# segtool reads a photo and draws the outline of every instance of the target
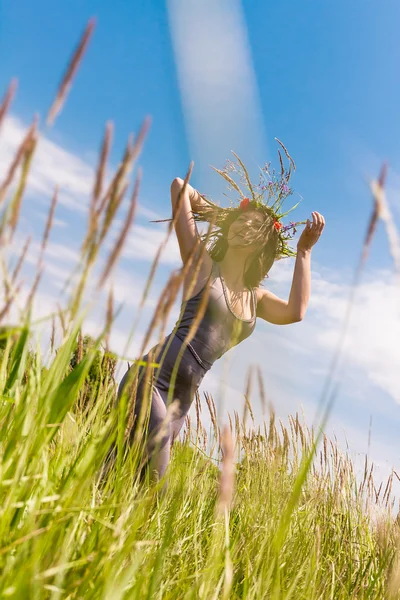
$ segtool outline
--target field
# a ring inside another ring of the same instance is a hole
[[[45,252],[57,200],[57,189],[52,200],[35,279],[19,324],[6,321],[19,289],[19,273],[28,251],[28,242],[12,269],[1,259],[5,292],[1,308],[0,427],[0,591],[3,598],[43,598],[170,599],[255,598],[320,600],[400,598],[399,527],[391,491],[394,474],[377,490],[371,465],[366,461],[363,478],[357,478],[351,459],[322,433],[334,398],[330,393],[322,399],[321,428],[313,432],[295,415],[284,428],[269,407],[269,420],[261,426],[246,425],[253,409],[247,400],[243,415],[232,414],[230,425],[220,429],[212,396],[196,399],[197,423],[187,420],[180,440],[174,443],[167,483],[140,479],[141,439],[128,449],[124,443],[130,397],[116,405],[115,356],[107,347],[114,316],[114,299],[110,293],[103,334],[93,341],[82,334],[85,330],[83,303],[85,289],[108,231],[127,192],[128,175],[141,151],[149,124],[146,120],[134,144],[129,140],[123,160],[106,186],[105,174],[111,134],[109,125],[105,131],[90,208],[87,234],[83,241],[80,268],[68,305],[49,317],[52,332],[47,360],[33,339],[33,302],[45,264]],[[0,182],[0,200],[3,204],[0,231],[2,247],[12,242],[39,133],[36,120],[28,131],[4,181]],[[354,285],[355,290],[378,217],[385,218],[395,260],[396,241],[383,194],[385,170],[373,187],[375,206]],[[120,255],[136,211],[140,179],[139,171],[131,195],[127,218],[109,254],[97,284],[99,290],[107,280]],[[180,291],[183,272],[173,273],[162,295],[143,345],[155,331],[164,331],[167,313]],[[71,61],[48,116],[50,124],[61,109],[94,25],[90,23]],[[118,448],[116,462],[108,470],[103,465],[113,442]],[[0,108],[0,126],[12,100],[12,84]],[[208,409],[213,426],[209,432],[202,425],[202,413]],[[157,265],[158,254],[148,277],[151,282]],[[341,348],[332,363],[332,375]],[[263,399],[263,382],[259,380],[260,393]]]

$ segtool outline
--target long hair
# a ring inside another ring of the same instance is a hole
[[[264,221],[260,228],[255,231],[250,229],[246,236],[250,243],[257,243],[256,249],[248,258],[245,264],[244,282],[245,286],[249,288],[258,287],[266,277],[275,260],[279,257],[279,252],[281,243],[279,234],[275,228],[272,210],[268,207],[253,207],[250,201],[248,209],[256,210],[263,215]],[[208,238],[203,237],[207,245],[207,250],[214,261],[218,262],[222,261],[228,248],[228,233],[231,226],[244,211],[240,208],[231,208],[219,210],[216,220],[216,227],[213,231],[208,233]],[[204,212],[196,214],[197,220],[210,221],[214,212],[207,209]]]

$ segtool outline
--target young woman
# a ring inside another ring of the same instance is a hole
[[[161,364],[155,370],[151,388],[151,401],[147,447],[151,472],[159,477],[164,475],[169,461],[171,445],[179,432],[201,381],[214,362],[230,348],[246,339],[254,330],[257,317],[278,325],[292,324],[302,320],[305,314],[310,294],[310,264],[312,248],[318,240],[324,228],[324,217],[317,212],[313,212],[297,243],[297,254],[289,300],[283,300],[260,286],[276,259],[289,254],[285,236],[275,208],[266,205],[253,194],[253,199],[244,198],[237,208],[219,209],[181,179],[177,178],[171,184],[171,203],[175,215],[179,199],[180,208],[175,227],[183,265],[189,259],[198,244],[200,260],[193,288],[194,267],[189,267],[183,287],[183,299],[180,317],[172,333],[159,345],[141,359],[147,362],[150,354],[152,361]],[[217,225],[206,251],[200,247],[196,220],[210,221],[214,211],[218,212]],[[207,288],[207,302],[193,338],[182,350],[182,345],[196,317]],[[140,367],[134,412],[137,419],[142,405],[145,367]],[[165,425],[168,401],[171,397],[178,400],[178,409],[171,422]],[[275,190],[289,192],[287,173],[283,183],[275,183]],[[120,396],[128,378],[129,369],[121,381],[119,392]],[[134,426],[130,432],[131,440],[136,430]],[[178,364],[174,374],[174,366],[178,358]]]

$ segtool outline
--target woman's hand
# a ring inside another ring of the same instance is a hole
[[[308,218],[307,223],[300,237],[297,245],[297,249],[301,251],[310,251],[319,239],[325,225],[325,219],[321,214],[317,212],[312,213],[313,220],[312,224]]]

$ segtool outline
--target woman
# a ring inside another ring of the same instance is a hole
[[[259,286],[278,257],[296,254],[287,246],[290,232],[298,223],[285,227],[280,222],[279,210],[285,197],[292,193],[288,185],[293,164],[287,172],[282,168],[280,181],[269,173],[269,164],[262,169],[263,177],[259,186],[252,186],[242,162],[237,163],[229,162],[229,168],[221,173],[241,196],[240,206],[222,210],[178,177],[171,184],[171,201],[174,216],[179,202],[179,215],[175,216],[175,228],[183,264],[190,260],[198,264],[188,269],[183,286],[183,299],[180,316],[172,334],[141,359],[145,362],[150,360],[161,365],[155,369],[151,389],[151,402],[148,429],[147,450],[151,472],[159,477],[164,476],[170,457],[170,447],[180,430],[202,379],[214,362],[230,348],[250,336],[254,329],[257,317],[278,325],[290,324],[303,320],[310,294],[310,268],[311,250],[323,231],[325,218],[317,212],[313,212],[297,243],[297,254],[290,294],[287,302]],[[196,221],[213,221],[216,225],[206,249],[200,245]],[[145,368],[140,366],[134,413],[137,420],[142,405],[145,383]],[[253,199],[246,198],[228,172],[232,170],[244,174]],[[166,423],[167,407],[171,399],[177,399],[178,408],[171,421]],[[189,333],[201,306],[202,314],[193,336]],[[121,396],[128,377],[129,369],[121,381],[119,392]],[[262,201],[265,193],[275,201],[271,206]],[[130,433],[131,440],[136,430],[134,426]]]

